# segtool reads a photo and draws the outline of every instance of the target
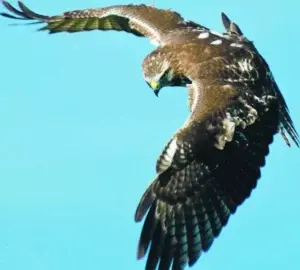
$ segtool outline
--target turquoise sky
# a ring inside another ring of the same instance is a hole
[[[12,21],[0,18],[0,74],[0,270],[67,270],[122,269],[139,270],[143,268],[145,261],[136,261],[136,250],[141,224],[135,224],[133,218],[136,205],[155,172],[154,167],[158,155],[175,130],[182,124],[188,113],[186,88],[165,88],[158,100],[142,79],[141,61],[154,47],[146,40],[123,33],[94,31],[89,33],[49,35],[45,32],[35,32],[36,26],[8,26]],[[300,153],[296,147],[288,148],[280,136],[276,136],[266,166],[262,171],[263,176],[252,196],[235,214],[207,254],[202,257],[194,268],[207,270],[228,269],[234,270],[271,269],[299,269],[300,215],[299,191],[300,187],[299,167]],[[300,130],[299,89],[299,14],[300,4],[295,1],[229,0],[194,1],[156,0],[158,7],[175,9],[187,18],[218,30],[222,30],[220,12],[224,11],[239,24],[249,39],[253,40],[270,65],[276,79],[289,105],[296,126]],[[89,0],[42,1],[26,0],[26,4],[38,12],[54,15],[66,10],[128,3],[127,1]],[[151,0],[143,1],[150,4]]]

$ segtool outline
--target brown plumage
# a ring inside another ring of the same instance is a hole
[[[182,127],[178,129],[157,160],[156,169],[157,175],[142,197],[136,211],[135,220],[139,222],[145,217],[138,247],[138,259],[148,254],[146,269],[183,269],[187,264],[191,266],[196,262],[203,252],[208,250],[227,222],[229,218],[251,193],[260,177],[260,168],[265,165],[265,158],[269,152],[269,147],[275,134],[280,131],[288,145],[291,145],[286,134],[299,146],[299,138],[289,114],[288,107],[278,87],[266,62],[252,43],[243,34],[239,26],[222,13],[222,19],[225,29],[225,33],[218,33],[192,21],[186,21],[177,13],[170,10],[163,10],[143,5],[112,6],[104,8],[69,11],[57,16],[46,16],[35,13],[19,2],[19,11],[4,0],[3,4],[10,13],[1,13],[2,16],[14,19],[32,20],[47,24],[40,30],[47,30],[51,33],[64,32],[74,32],[94,30],[110,30],[125,31],[135,35],[147,37],[159,47],[149,54],[143,62],[143,71],[145,80],[153,89],[156,95],[163,86],[186,86],[189,91],[189,101],[190,115]]]

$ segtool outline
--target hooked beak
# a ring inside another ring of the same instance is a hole
[[[160,89],[160,85],[158,81],[151,81],[149,85],[150,85],[150,86],[153,90],[155,95],[158,97],[158,94]]]

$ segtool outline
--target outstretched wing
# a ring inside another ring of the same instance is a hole
[[[179,14],[170,10],[164,10],[144,5],[119,5],[102,8],[78,10],[70,11],[66,12],[61,15],[49,16],[38,14],[32,11],[20,1],[18,3],[20,10],[16,9],[6,1],[3,1],[3,4],[10,13],[1,13],[1,15],[13,19],[33,20],[48,24],[39,30],[47,30],[51,33],[64,32],[76,32],[94,30],[110,30],[125,31],[133,34],[137,36],[143,36],[147,37],[152,41],[156,43],[161,44],[166,33],[174,29],[184,26],[184,20]]]
[[[178,130],[166,147],[157,162],[157,177],[144,194],[137,209],[135,219],[139,222],[147,214],[143,227],[138,248],[138,257],[143,258],[149,249],[146,269],[159,269],[163,270],[172,269],[183,269],[186,264],[193,265],[204,251],[208,250],[227,222],[229,218],[250,194],[255,187],[260,176],[260,168],[265,165],[265,160],[274,137],[281,124],[297,145],[299,145],[299,138],[289,114],[283,98],[263,58],[255,52],[236,47],[232,47],[227,54],[193,65],[188,75],[192,82],[189,86],[191,114],[182,128]]]
[[[273,136],[277,131],[276,109],[270,111],[262,117],[260,121],[254,124],[245,130],[236,132],[231,143],[227,144],[222,153],[216,151],[211,153],[211,159],[216,159],[215,166],[210,168],[205,162],[195,160],[183,169],[169,176],[168,183],[164,185],[158,179],[153,183],[146,196],[141,200],[141,206],[145,199],[154,198],[143,226],[138,248],[138,258],[142,258],[148,251],[148,256],[146,269],[158,269],[163,270],[174,269],[184,269],[185,265],[192,266],[199,258],[203,252],[207,251],[228,221],[230,216],[245,199],[250,196],[251,192],[255,187],[260,176],[260,167],[264,165],[266,156],[269,151],[269,144],[273,141]],[[140,221],[142,217],[139,207],[135,220]]]
[[[148,37],[152,43],[159,46],[169,43],[183,43],[188,41],[202,43],[212,43],[224,40],[238,41],[242,43],[248,41],[243,35],[238,26],[233,22],[222,12],[222,19],[226,32],[223,34],[219,33],[192,21],[187,21],[182,18],[179,13],[169,10],[158,9],[152,6],[140,5],[119,5],[102,8],[95,8],[69,11],[59,15],[51,16],[39,14],[29,9],[22,1],[18,1],[19,9],[15,8],[8,2],[2,0],[3,5],[10,13],[0,13],[0,15],[13,19],[26,20],[31,20],[37,23],[44,23],[47,25],[38,30],[47,30],[51,33],[66,32],[72,33],[84,31],[99,30],[108,31],[106,30],[124,31],[142,37]]]

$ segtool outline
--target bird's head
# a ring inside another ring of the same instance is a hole
[[[173,85],[174,74],[174,70],[172,68],[170,63],[167,59],[167,58],[165,54],[159,51],[154,51],[146,57],[143,63],[143,67],[144,78],[148,85],[151,87],[157,97],[161,88],[165,86]]]

